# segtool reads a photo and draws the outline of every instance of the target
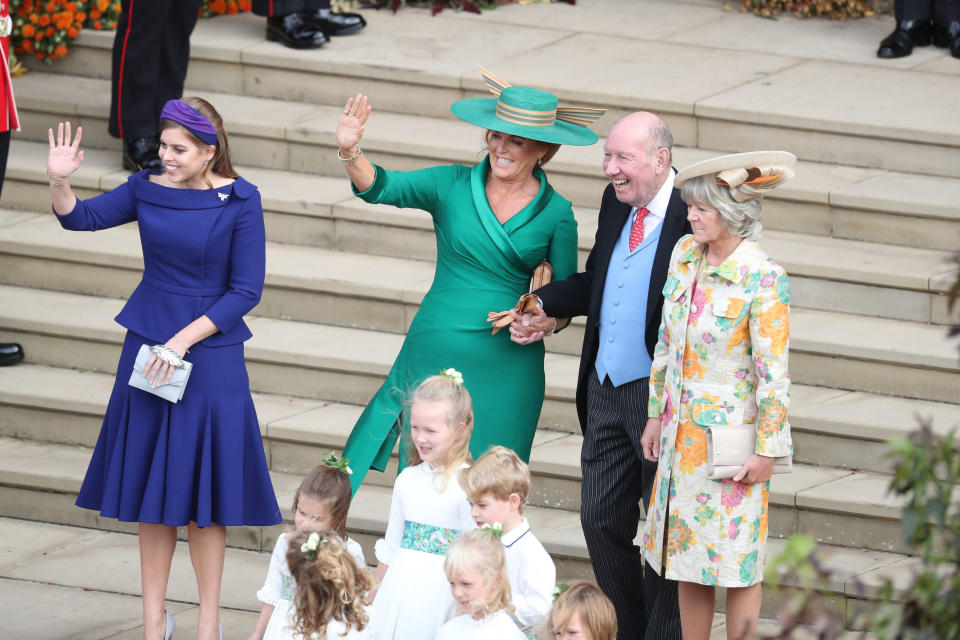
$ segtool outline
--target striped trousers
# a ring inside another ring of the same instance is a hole
[[[648,377],[615,387],[608,378],[601,384],[595,370],[589,377],[587,399],[587,423],[581,455],[582,473],[581,522],[597,583],[614,604],[618,620],[618,640],[681,640],[681,633],[676,582],[662,578],[646,564],[634,542],[641,514],[641,503],[648,506],[657,465],[643,459],[640,441],[647,419]]]

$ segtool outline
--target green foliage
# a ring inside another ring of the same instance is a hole
[[[944,437],[936,435],[925,421],[909,438],[891,441],[896,470],[890,486],[890,492],[906,497],[902,520],[904,539],[921,553],[922,564],[910,586],[900,599],[901,604],[882,607],[883,619],[874,621],[873,630],[882,639],[890,638],[960,640],[960,493],[957,486],[960,479],[960,452],[956,428]],[[885,586],[885,596],[892,596],[892,585]]]
[[[956,427],[945,436],[936,435],[928,422],[921,421],[920,427],[909,436],[890,442],[895,471],[890,484],[890,492],[904,498],[902,525],[904,539],[919,555],[918,569],[906,589],[899,595],[889,578],[879,590],[880,607],[857,620],[857,627],[867,628],[881,640],[960,640],[960,456],[960,444]],[[842,611],[827,601],[818,591],[834,573],[825,566],[824,552],[810,536],[796,535],[789,539],[783,552],[767,565],[766,583],[782,590],[783,604],[778,616],[780,628],[776,638],[790,638],[802,623],[820,638],[831,640],[843,632],[845,619]]]
[[[772,638],[783,639],[792,638],[794,632],[803,625],[812,626],[818,640],[834,640],[844,630],[844,612],[824,598],[818,590],[831,578],[831,571],[826,566],[824,549],[819,547],[812,536],[798,534],[789,538],[781,554],[767,564],[764,580],[767,586],[778,589],[782,605],[778,613],[779,632]]]

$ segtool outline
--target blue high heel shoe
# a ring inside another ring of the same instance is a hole
[[[165,610],[165,629],[164,640],[171,640],[175,626],[175,622],[169,612]]]

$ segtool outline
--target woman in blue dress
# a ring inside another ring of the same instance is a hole
[[[163,607],[178,526],[187,525],[190,553],[199,588],[198,640],[217,639],[226,526],[265,526],[282,522],[270,479],[244,361],[244,342],[252,336],[242,317],[260,301],[265,271],[265,237],[261,202],[256,187],[239,177],[231,166],[228,141],[218,112],[204,100],[191,98],[169,101],[161,114],[160,156],[166,173],[155,175],[143,170],[110,192],[85,200],[76,199],[67,180],[83,160],[80,128],[72,142],[69,122],[49,131],[48,171],[54,211],[64,229],[94,231],[137,221],[144,259],[143,278],[116,319],[127,331],[117,369],[116,381],[77,504],[121,521],[138,522],[143,595],[144,639],[170,638],[174,623]],[[142,345],[155,346],[144,373],[153,385],[168,383],[181,358],[193,364],[182,399],[177,404],[127,384],[137,355]]]

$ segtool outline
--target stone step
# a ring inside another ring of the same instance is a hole
[[[960,375],[953,344],[938,326],[796,308],[792,313],[791,342],[791,375],[795,383],[888,394],[944,402],[956,402]],[[247,321],[254,335],[246,350],[253,390],[352,403],[365,403],[382,382],[401,346],[402,335],[269,318],[251,317]],[[124,330],[111,321],[123,305],[122,300],[0,285],[0,341],[19,341],[27,348],[32,363],[113,371]],[[579,357],[549,352],[545,358],[546,396],[540,425],[575,432],[576,427],[572,406]]]
[[[770,230],[761,241],[766,251],[786,268],[791,277],[793,306],[942,324],[950,322],[946,295],[956,269],[948,252],[821,238]],[[266,289],[256,314],[399,333],[406,331],[433,279],[433,264],[423,260],[405,259],[268,241]],[[80,238],[62,230],[51,213],[39,213],[28,219],[23,213],[0,209],[0,283],[125,298],[139,282],[142,266],[139,234],[134,224],[107,230]],[[561,333],[562,341],[549,341],[552,349],[571,354],[580,353],[579,333],[583,323],[579,320],[576,332]],[[581,228],[581,245],[592,243],[588,220]],[[377,234],[390,232],[388,228],[379,228]]]
[[[797,464],[793,473],[775,476],[771,483],[769,529],[772,537],[779,538],[802,532],[816,536],[819,541],[838,547],[910,554],[910,549],[900,540],[900,502],[886,494],[890,476]],[[26,518],[58,523],[126,531],[132,531],[136,526],[101,517],[96,512],[78,508],[74,504],[90,458],[90,448],[0,437],[0,516]],[[573,573],[587,574],[590,570],[578,512],[573,510],[531,506],[525,511],[539,537],[557,561],[567,561]],[[372,547],[365,544],[384,534],[392,488],[364,482],[354,501],[348,525],[373,559]],[[280,527],[238,527],[230,529],[232,546],[268,551],[270,543],[265,538],[278,532]],[[301,474],[270,472],[284,519],[290,522],[293,495],[302,478]],[[857,502],[852,505],[850,496],[857,496]]]
[[[596,126],[604,134],[619,115],[642,106],[664,115],[680,145],[733,151],[772,148],[789,148],[805,159],[958,177],[960,169],[952,160],[960,140],[954,109],[960,90],[946,65],[919,70],[877,65],[869,56],[839,56],[832,60],[811,49],[811,33],[787,32],[779,23],[765,24],[749,16],[731,16],[719,6],[673,8],[670,2],[625,3],[611,13],[627,24],[659,24],[650,31],[596,30],[595,8],[572,8],[571,18],[557,24],[554,14],[537,13],[523,6],[489,17],[442,15],[430,20],[430,31],[411,46],[410,33],[422,33],[424,17],[408,11],[391,16],[369,11],[370,26],[361,34],[318,53],[292,50],[264,41],[262,19],[241,15],[201,22],[194,31],[188,88],[270,98],[280,97],[341,108],[346,96],[362,91],[393,111],[449,119],[448,104],[461,97],[488,96],[475,65],[484,65],[513,83],[548,89],[567,102],[608,107],[612,112]],[[71,48],[71,54],[51,68],[56,73],[107,78],[113,34],[84,31]],[[759,38],[753,45],[734,35],[748,30]],[[823,42],[823,48],[833,48],[836,36]],[[614,70],[609,63],[611,58],[624,62]],[[873,50],[878,35],[862,48]],[[624,78],[643,78],[644,82],[624,82]]]
[[[27,610],[10,611],[5,623],[14,637],[27,637],[37,640],[61,640],[63,628],[71,628],[71,638],[78,640],[99,640],[104,637],[138,640],[142,635],[138,543],[136,536],[125,533],[5,517],[0,519],[0,531],[9,543],[6,556],[0,568],[0,595],[7,601],[31,603]],[[826,566],[838,574],[821,588],[845,610],[876,603],[876,586],[884,576],[895,580],[895,598],[902,594],[913,560],[897,554],[829,548]],[[260,606],[254,595],[263,581],[269,561],[269,548],[259,552],[227,547],[221,601],[225,637],[245,637],[254,626]],[[190,633],[196,617],[197,593],[186,542],[177,542],[166,605],[177,622],[177,630]],[[765,588],[763,615],[772,617],[783,603],[783,593]],[[782,549],[781,541],[770,540],[769,550],[771,557]],[[723,615],[716,616],[715,637],[722,638]],[[870,595],[862,596],[856,592],[859,584],[868,585]],[[777,629],[770,621],[760,621],[763,629]],[[850,611],[846,624],[853,625],[855,611]],[[36,621],[42,611],[45,625]],[[560,582],[571,578],[560,574]],[[103,572],[104,565],[115,570]]]
[[[764,224],[767,228],[869,241],[953,250],[960,214],[955,203],[960,194],[960,180],[811,162],[800,162],[797,179],[765,198]],[[85,166],[72,182],[84,188],[111,188],[124,179],[117,152],[93,155],[98,148],[115,149],[117,142],[106,135],[106,108],[92,97],[109,89],[105,81],[32,72],[19,80],[18,97],[23,115],[23,128],[11,157],[8,180],[29,182],[4,197],[4,203],[46,210],[49,196],[46,176],[36,168],[45,162],[47,128],[66,117],[84,125]],[[231,135],[231,146],[238,165],[343,178],[332,135],[338,108],[226,94],[204,94],[220,106]],[[380,113],[368,123],[364,144],[368,157],[392,169],[411,169],[451,162],[475,163],[480,156],[478,132],[463,122],[392,113]],[[331,208],[326,184],[245,169],[245,175],[263,188],[266,209],[292,216],[306,217],[316,227]],[[552,184],[573,203],[594,209],[607,182],[598,169],[599,147],[563,147],[548,167]],[[673,164],[679,168],[719,152],[677,147]],[[89,96],[75,105],[64,104],[62,91]],[[337,203],[350,199],[346,185],[336,185]]]
[[[945,434],[960,424],[960,408],[956,405],[904,399],[860,392],[847,392],[794,384],[790,417],[797,462],[835,467],[889,473],[891,462],[887,456],[889,438],[906,438],[922,418],[938,433]],[[0,370],[0,435],[30,440],[93,447],[115,377],[109,374],[23,363],[16,367]],[[329,450],[341,450],[363,407],[267,393],[254,393],[268,462],[272,471],[303,474]],[[541,429],[536,435],[529,465],[536,480],[530,504],[558,508],[579,509],[581,434]],[[385,474],[373,473],[367,478],[374,483],[391,487],[395,472],[395,460]]]
[[[105,409],[115,378],[110,374],[29,364],[0,370],[0,435],[34,441],[94,447]],[[282,395],[255,392],[253,396],[259,419],[269,468],[275,472],[304,474],[331,450],[341,451],[350,432],[363,409],[360,405],[341,404]],[[575,510],[579,508],[580,488],[579,452],[582,439],[579,434],[541,430],[535,436],[529,468],[535,477],[535,490],[529,501],[531,505]],[[366,481],[391,488],[396,475],[396,453],[386,473],[369,473]]]

